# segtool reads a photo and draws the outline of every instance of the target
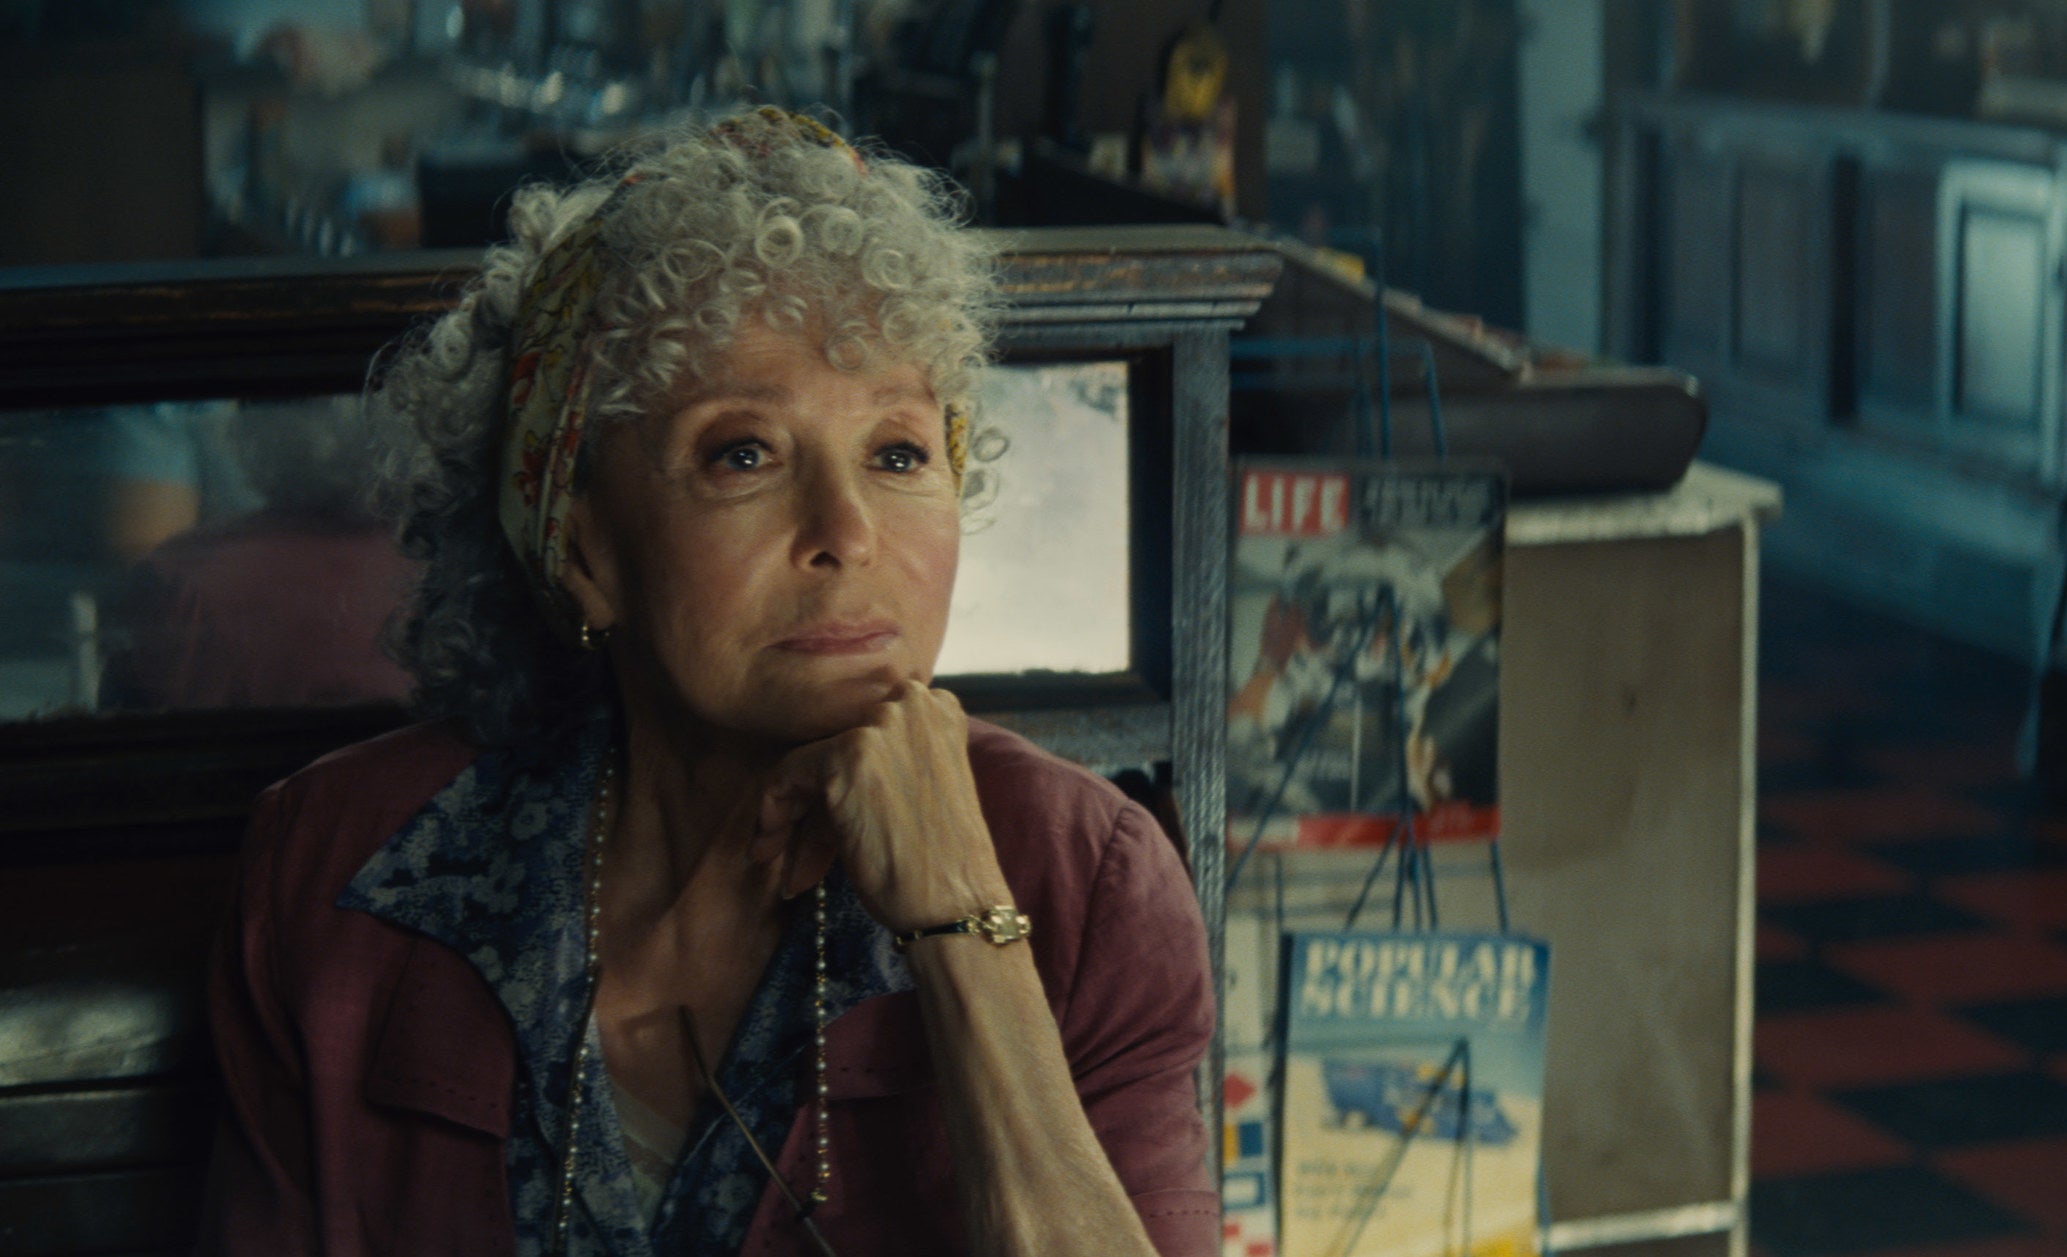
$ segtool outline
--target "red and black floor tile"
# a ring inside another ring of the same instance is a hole
[[[2022,667],[1775,580],[1765,588],[1761,670],[1759,930],[1751,1224],[1754,1248],[1765,1257],[2067,1257],[2067,811],[2016,771],[2016,739],[2028,705],[2029,677]]]

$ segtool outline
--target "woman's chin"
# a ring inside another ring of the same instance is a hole
[[[823,659],[750,673],[729,685],[698,685],[692,669],[653,670],[642,683],[619,683],[619,696],[636,726],[649,726],[663,738],[695,754],[694,747],[722,753],[788,749],[826,738],[865,725],[906,679],[928,679],[909,660],[878,656],[872,660]]]
[[[760,732],[776,741],[800,745],[840,734],[868,723],[880,705],[888,700],[905,678],[901,672],[886,668],[830,681],[801,692],[771,698],[761,710]]]

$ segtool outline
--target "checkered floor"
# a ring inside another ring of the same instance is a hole
[[[2067,1257],[2067,810],[2017,778],[2014,751],[2029,682],[2018,666],[1773,580],[1765,588],[1761,670],[1759,912],[1752,1214],[1754,1249],[1765,1257]]]

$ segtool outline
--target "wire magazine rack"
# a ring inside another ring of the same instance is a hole
[[[1368,907],[1390,895],[1390,932],[1430,934],[1442,928],[1431,834],[1417,819],[1412,773],[1404,632],[1387,633],[1387,689],[1398,759],[1392,823],[1363,877],[1340,929],[1354,932]],[[1473,1154],[1478,1145],[1471,1038],[1459,1034],[1429,1046],[1444,1053],[1440,1066],[1419,1075],[1409,1100],[1396,1109],[1398,1140],[1353,1197],[1352,1216],[1333,1254],[1352,1254],[1418,1138],[1449,1138],[1443,1127],[1453,1125],[1457,1144],[1448,1191],[1461,1206],[1461,1254],[1472,1252]],[[1448,457],[1434,345],[1419,337],[1395,343],[1388,332],[1382,259],[1377,269],[1375,332],[1367,336],[1236,338],[1230,348],[1235,361],[1349,357],[1355,365],[1352,399],[1357,458],[1389,462],[1393,447],[1392,367],[1395,361],[1418,361],[1425,376],[1433,450],[1439,463]],[[1226,874],[1226,892],[1232,896],[1317,739],[1355,686],[1356,649],[1333,660],[1325,691],[1289,740],[1290,751]],[[1369,643],[1382,624],[1401,625],[1404,611],[1398,589],[1383,578],[1356,623],[1354,642]],[[1499,935],[1513,934],[1498,832],[1488,839],[1488,868]],[[1267,1042],[1269,1089],[1283,1101],[1286,1065],[1285,1023],[1281,1015],[1270,1019]],[[1272,936],[1283,939],[1286,916],[1284,860],[1272,860]],[[1539,1168],[1536,1189],[1537,1235],[1548,1257],[1546,1191]],[[1273,1120],[1273,1162],[1282,1160],[1283,1123]],[[1292,997],[1280,989],[1280,1004]]]

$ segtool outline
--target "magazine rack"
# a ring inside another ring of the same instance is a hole
[[[1551,1250],[1742,1256],[1747,1247],[1751,994],[1752,781],[1759,530],[1780,504],[1772,485],[1698,464],[1669,490],[1516,502],[1509,513],[1503,617],[1499,784],[1514,921],[1551,941],[1558,975],[1548,1026],[1544,1167]],[[1368,857],[1316,852],[1286,879],[1247,877],[1242,902],[1278,916],[1339,926],[1370,869]],[[1495,920],[1501,888],[1446,872],[1445,919]],[[1254,973],[1231,972],[1226,1006],[1231,1036],[1260,1021]],[[1242,913],[1230,916],[1230,951],[1260,952]]]
[[[1379,840],[1338,932],[1288,934],[1282,908],[1283,859],[1271,861],[1277,911],[1263,916],[1262,940],[1284,939],[1283,972],[1253,1034],[1241,1032],[1231,1091],[1259,1090],[1272,1112],[1248,1105],[1233,1124],[1236,1158],[1227,1169],[1228,1225],[1239,1241],[1308,1257],[1369,1252],[1381,1227],[1387,1243],[1468,1252],[1478,1241],[1518,1251],[1534,1246],[1540,1221],[1544,967],[1540,945],[1520,939],[1497,947],[1528,956],[1518,1021],[1506,1025],[1429,1006],[1410,1012],[1411,991],[1461,993],[1467,984],[1425,978],[1437,956],[1488,940],[1441,934],[1435,862],[1424,811],[1436,798],[1437,739],[1422,723],[1453,673],[1452,658],[1481,658],[1490,684],[1499,626],[1497,579],[1488,587],[1489,618],[1472,633],[1457,634],[1453,616],[1473,601],[1451,583],[1480,547],[1499,554],[1505,476],[1448,469],[1436,354],[1425,340],[1394,348],[1381,313],[1373,335],[1238,341],[1236,359],[1332,358],[1352,365],[1324,383],[1349,385],[1357,458],[1242,462],[1231,600],[1241,624],[1230,645],[1255,643],[1256,665],[1230,697],[1230,790],[1230,894],[1283,810],[1300,812],[1297,831],[1345,822]],[[1392,361],[1401,352],[1419,358],[1436,463],[1393,464]],[[1326,958],[1338,952],[1417,958],[1368,990]],[[1390,865],[1392,935],[1356,933],[1361,913]],[[1510,930],[1495,823],[1484,835],[1501,937]],[[1474,1070],[1474,1042],[1495,1059],[1502,1089],[1497,1097]],[[1436,501],[1461,502],[1469,486],[1487,506],[1469,517],[1431,508]],[[1490,1133],[1488,1193],[1477,1191],[1480,1142]],[[1381,504],[1413,501],[1430,506],[1394,515]],[[1257,581],[1274,585],[1257,621]],[[1360,778],[1382,782],[1376,795],[1359,789]]]
[[[1383,254],[1377,260],[1375,315],[1370,335],[1238,338],[1229,344],[1231,361],[1349,360],[1350,371],[1322,377],[1336,385],[1346,373],[1354,411],[1356,455],[1359,460],[1391,460],[1394,442],[1392,364],[1400,356],[1417,361],[1426,393],[1430,445],[1438,463],[1448,458],[1437,349],[1431,340],[1416,336],[1394,344],[1386,311]],[[1396,855],[1392,929],[1399,930],[1410,919],[1416,929],[1440,927],[1434,869],[1425,836],[1416,831],[1416,806],[1409,796],[1410,756],[1403,683],[1406,674],[1402,632],[1388,633],[1390,709],[1395,713],[1398,751],[1397,788],[1390,815],[1397,817],[1347,914],[1343,929],[1354,929],[1387,863]],[[1321,701],[1306,722],[1280,780],[1259,813],[1252,836],[1241,846],[1227,872],[1228,889],[1234,889],[1318,731],[1328,723],[1354,661],[1353,653],[1346,651],[1335,667]],[[1395,586],[1383,582],[1351,640],[1369,641],[1381,623],[1401,624],[1402,608]],[[1500,858],[1499,834],[1491,835],[1488,854],[1499,932],[1508,933],[1510,921]]]
[[[1741,1257],[1748,1249],[1756,625],[1761,526],[1777,514],[1781,498],[1772,484],[1698,463],[1672,491],[1515,502],[1508,515],[1500,721],[1503,858],[1515,922],[1550,942],[1557,974],[1548,1017],[1544,1166],[1551,1248],[1562,1253]],[[1285,919],[1338,927],[1368,866],[1367,856],[1315,851],[1279,880],[1247,873],[1236,906],[1264,912],[1279,898]],[[1444,920],[1492,920],[1492,887],[1444,864]],[[1258,1023],[1256,974],[1231,966],[1225,1011],[1230,1036]],[[1250,912],[1228,917],[1230,956],[1260,952]]]

